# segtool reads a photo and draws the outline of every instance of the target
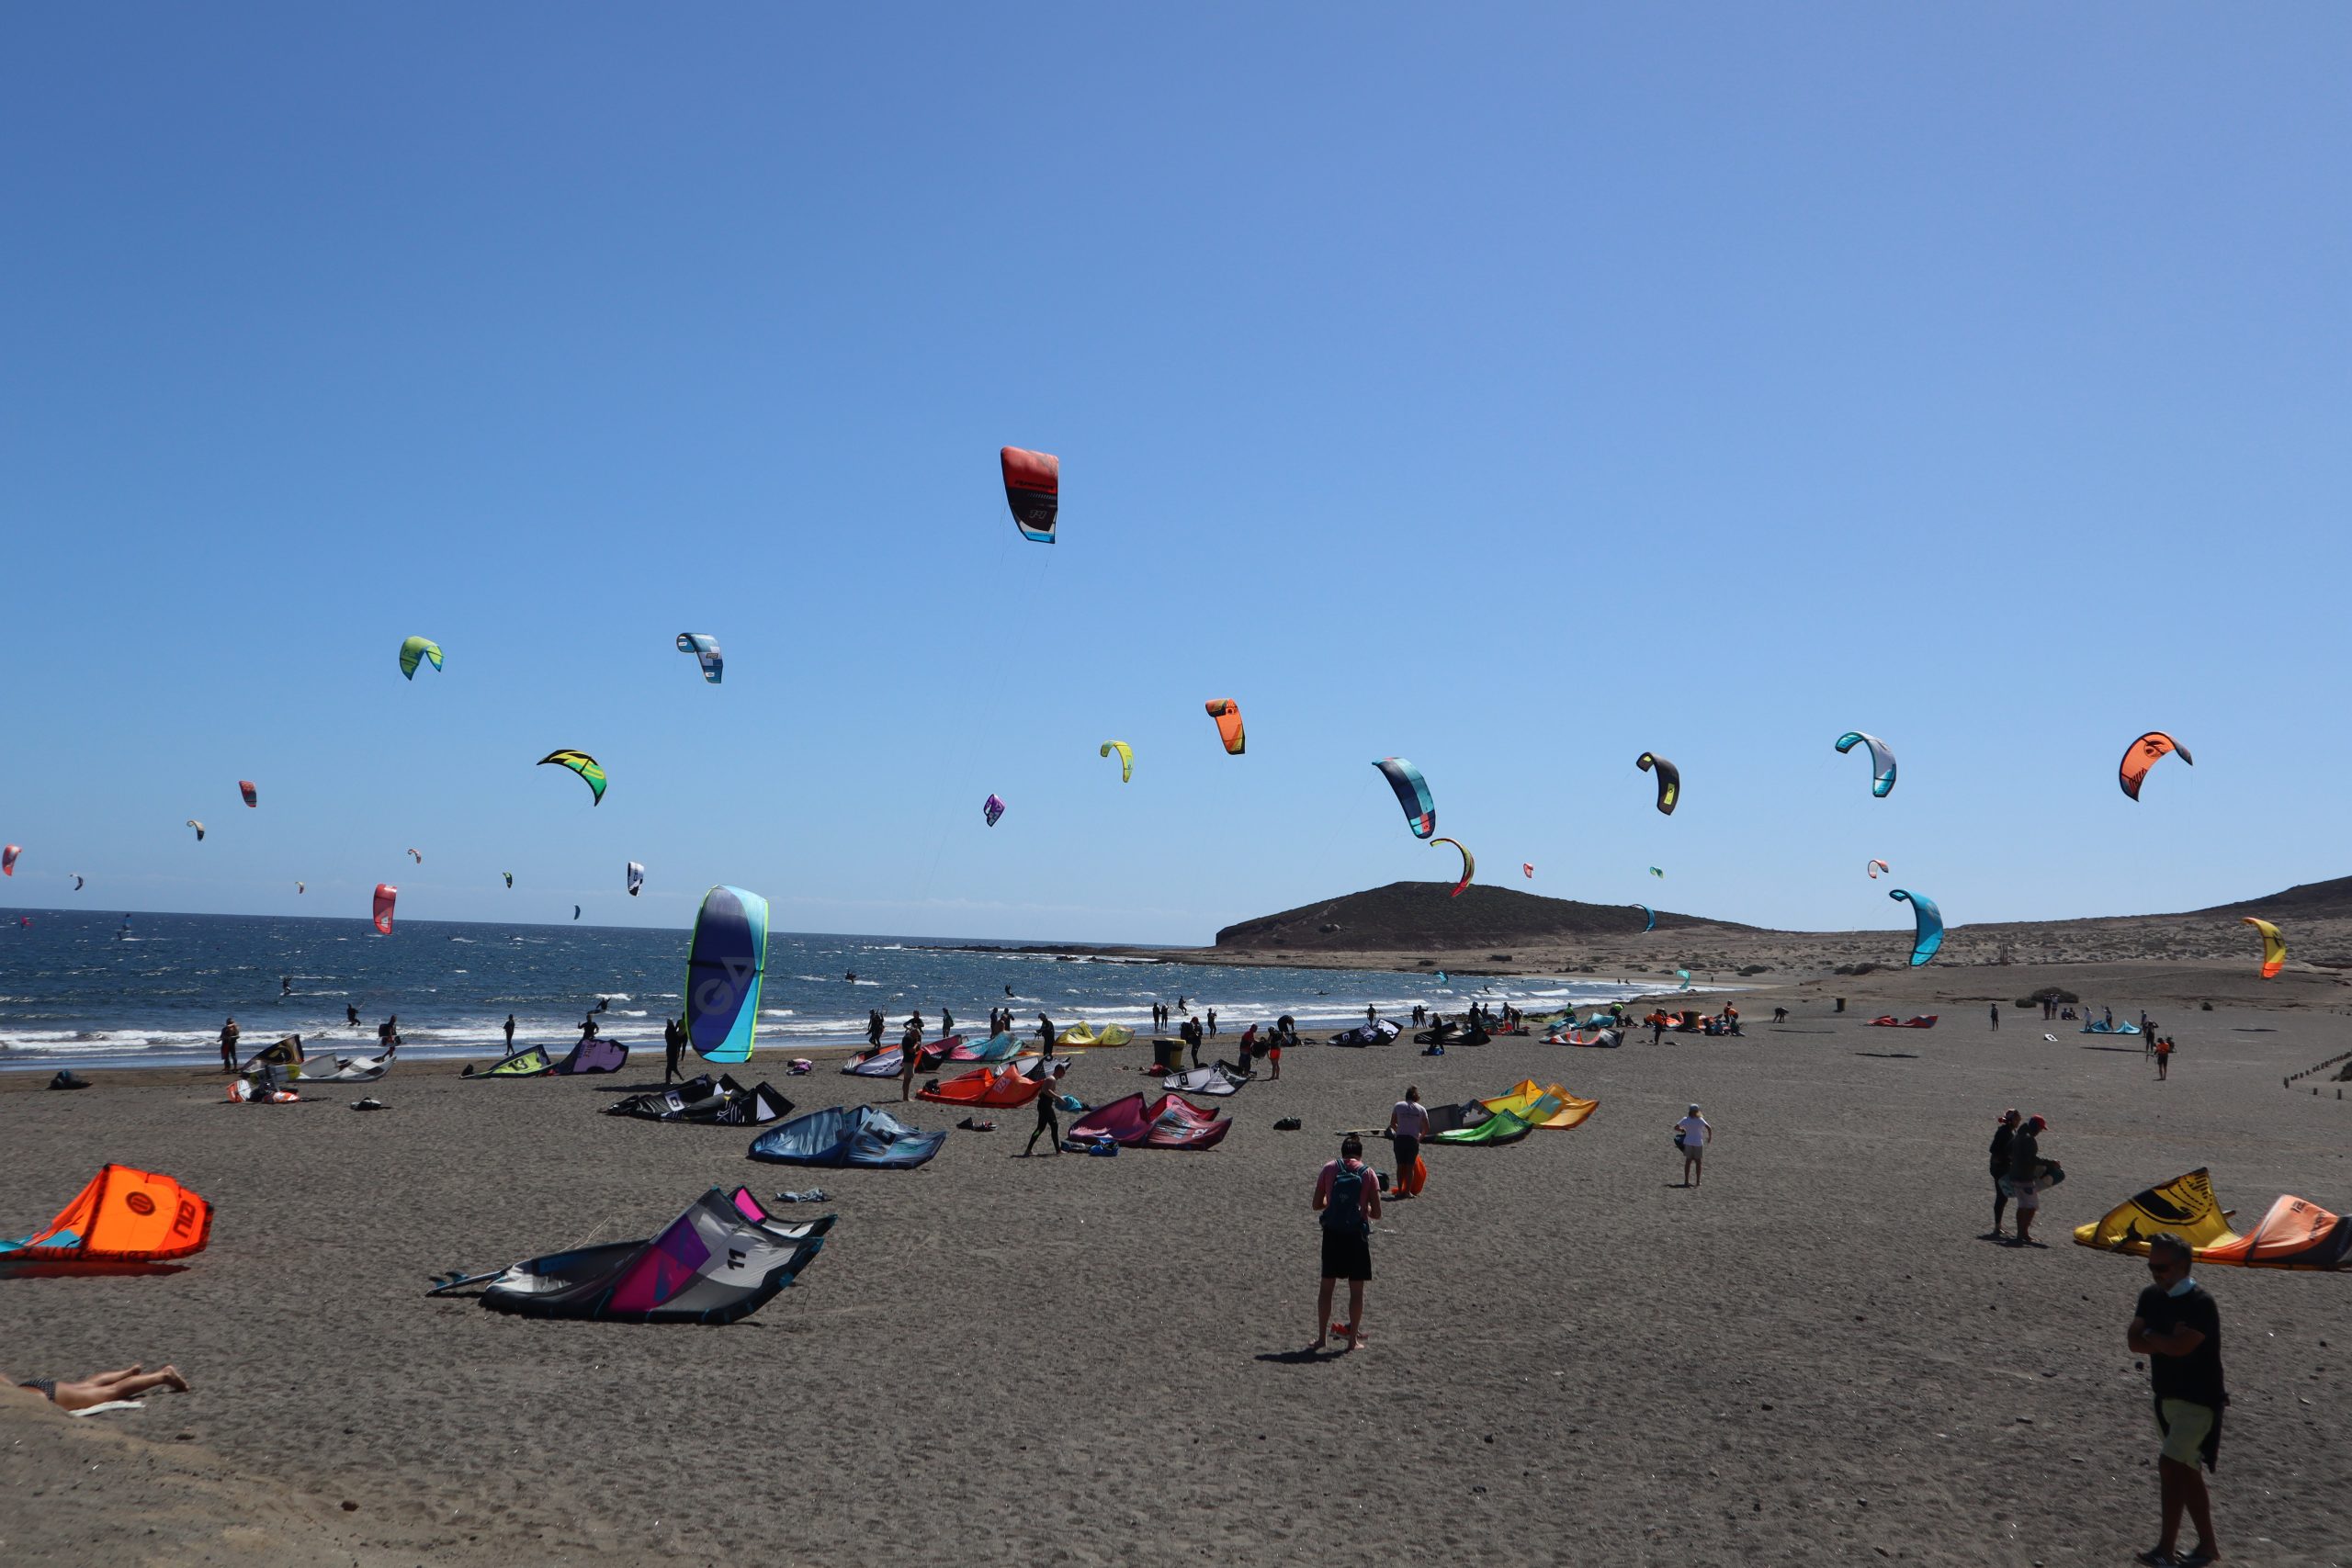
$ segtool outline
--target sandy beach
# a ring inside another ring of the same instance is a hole
[[[203,1073],[110,1074],[79,1095],[0,1080],[13,1156],[0,1167],[0,1216],[29,1228],[109,1159],[177,1174],[218,1205],[211,1247],[171,1277],[0,1281],[0,1337],[14,1378],[173,1360],[197,1386],[128,1415],[69,1423],[42,1407],[6,1406],[0,1556],[79,1562],[2114,1562],[2154,1538],[2155,1487],[2146,1381],[2121,1342],[2143,1266],[2069,1245],[2066,1232],[2145,1185],[2201,1165],[2243,1215],[2291,1190],[2340,1212],[2352,1205],[2352,1103],[2281,1079],[2344,1049],[2347,1025],[2331,979],[2288,976],[2262,1009],[2227,998],[2208,1014],[2172,998],[2245,990],[2220,969],[2131,967],[1839,976],[1845,1016],[1814,986],[1744,997],[1749,1036],[1577,1051],[1514,1038],[1428,1060],[1411,1049],[1306,1049],[1227,1102],[1238,1128],[1216,1151],[1020,1161],[1025,1111],[912,1173],[795,1170],[744,1160],[745,1133],[602,1119],[612,1081],[462,1082],[450,1066],[402,1067],[373,1089],[392,1110],[355,1116],[346,1092],[277,1110],[230,1106]],[[2352,1321],[2343,1277],[2214,1270],[2233,1400],[2215,1506],[2233,1558],[2256,1563],[2352,1561],[2352,1438],[2336,1400]],[[429,1275],[650,1231],[707,1186],[825,1187],[841,1224],[803,1280],[743,1324],[721,1329],[521,1321],[424,1293]],[[1498,1149],[1433,1149],[1428,1195],[1391,1208],[1375,1236],[1368,1347],[1349,1358],[1306,1359],[1317,1268],[1307,1189],[1341,1128],[1376,1126],[1408,1082],[1433,1102],[1498,1092],[1525,1076],[1601,1100],[1588,1124]],[[2070,1179],[2044,1205],[2045,1251],[1988,1244],[1984,1143],[2004,1106],[2041,1112]],[[1961,999],[2043,982],[2164,1019],[2181,1045],[2163,1084],[2134,1045]],[[1667,1128],[1695,1100],[1719,1130],[1703,1187],[1684,1190]],[[1087,1055],[1069,1087],[1097,1103],[1147,1084],[1135,1047]],[[803,1107],[859,1100],[875,1086],[831,1070],[790,1079],[763,1068]],[[1932,1032],[1867,1029],[1875,1011],[1942,1011]],[[916,1104],[913,1122],[950,1127],[956,1111]]]

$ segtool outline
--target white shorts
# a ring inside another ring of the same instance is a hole
[[[2013,1189],[2018,1208],[2021,1211],[2036,1211],[2039,1206],[2039,1182],[2030,1180],[2014,1182]]]
[[[1694,1143],[1685,1143],[1682,1146],[1682,1153],[1687,1159],[1699,1160],[1702,1158],[1705,1145]]]

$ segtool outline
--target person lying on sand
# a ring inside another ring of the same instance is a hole
[[[191,1387],[184,1376],[169,1364],[158,1372],[146,1373],[140,1364],[118,1371],[103,1372],[78,1380],[35,1380],[17,1385],[41,1393],[64,1411],[77,1411],[113,1402],[132,1400],[158,1387],[185,1392]]]

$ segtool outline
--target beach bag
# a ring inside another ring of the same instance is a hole
[[[1363,1197],[1366,1168],[1360,1165],[1351,1170],[1343,1162],[1335,1172],[1325,1207],[1319,1217],[1322,1228],[1328,1232],[1344,1235],[1365,1235],[1370,1229],[1363,1216]]]

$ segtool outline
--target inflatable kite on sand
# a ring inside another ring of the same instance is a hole
[[[748,1158],[782,1164],[893,1169],[912,1169],[933,1158],[947,1137],[947,1132],[922,1133],[901,1122],[877,1106],[835,1107],[814,1111],[763,1134],[749,1146]]]
[[[2242,923],[2256,927],[2261,935],[2263,945],[2263,960],[2260,970],[2261,978],[2274,978],[2282,971],[2287,949],[2278,929],[2271,922],[2252,917],[2242,917]]]
[[[557,1253],[516,1263],[493,1275],[439,1280],[430,1295],[489,1280],[480,1299],[486,1308],[528,1316],[634,1322],[731,1323],[752,1314],[792,1282],[820,1251],[836,1216],[788,1224],[770,1218],[746,1188],[729,1195],[713,1187],[657,1236]]]
[[[967,1073],[930,1084],[916,1091],[916,1099],[935,1102],[1006,1109],[1028,1105],[1043,1089],[1042,1081],[1024,1077],[1012,1063],[990,1066],[985,1065]]]
[[[1524,1079],[1502,1095],[1481,1101],[1489,1111],[1509,1111],[1538,1129],[1564,1130],[1577,1127],[1598,1108],[1598,1100],[1577,1098],[1556,1083],[1539,1088],[1532,1079]]]
[[[2193,765],[2193,759],[2188,750],[2165,732],[2152,731],[2138,738],[2129,747],[2119,767],[2119,783],[2124,794],[2135,801],[2139,799],[2143,784],[2150,769],[2165,755],[2177,752],[2185,764]]]
[[[1231,1121],[1193,1105],[1174,1094],[1164,1094],[1148,1103],[1144,1095],[1137,1092],[1092,1110],[1071,1122],[1069,1139],[1079,1142],[1106,1138],[1121,1146],[1204,1150],[1216,1146],[1230,1130]]]
[[[212,1217],[209,1202],[170,1177],[110,1163],[47,1225],[27,1236],[0,1242],[0,1271],[37,1265],[66,1269],[158,1263],[191,1255],[206,1247]]]
[[[2088,1247],[2146,1256],[2152,1236],[2170,1231],[2190,1244],[2194,1264],[2312,1270],[2344,1270],[2352,1260],[2352,1222],[2294,1196],[2280,1196],[2252,1232],[2241,1236],[2229,1226],[2231,1212],[2222,1210],[2211,1191],[2208,1169],[2200,1168],[2170,1181],[2142,1191],[2098,1220],[2074,1230],[2075,1243]]]

